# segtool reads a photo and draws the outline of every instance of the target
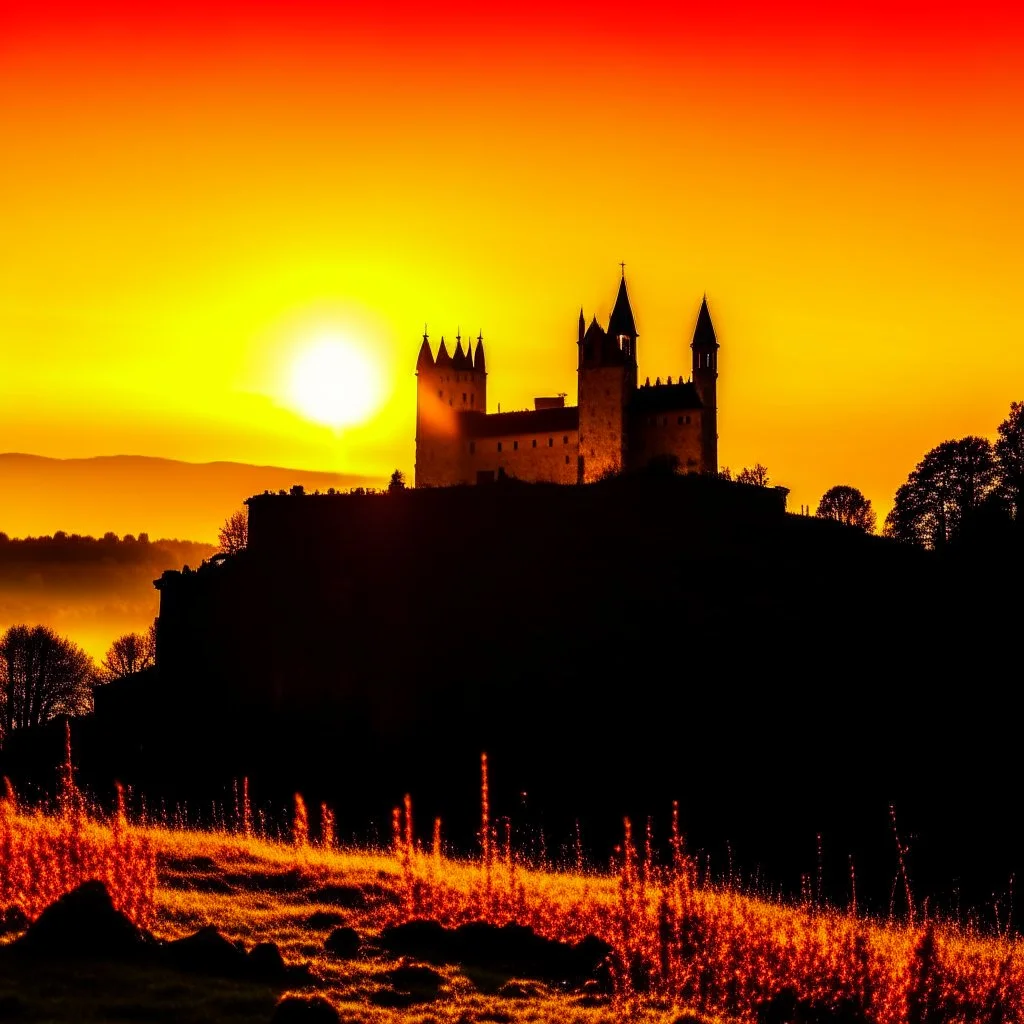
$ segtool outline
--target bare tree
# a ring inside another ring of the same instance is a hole
[[[0,638],[0,707],[5,735],[9,735],[13,729],[37,726],[59,714],[81,714],[89,711],[95,669],[90,657],[77,645],[45,626],[16,625],[9,628]]]
[[[233,554],[246,549],[248,537],[248,521],[246,509],[240,509],[226,519],[218,535],[218,541],[223,551],[229,554]]]
[[[821,499],[816,513],[817,517],[833,519],[846,525],[858,527],[868,533],[874,533],[876,525],[876,516],[871,503],[858,488],[847,485],[836,485],[827,490]]]
[[[763,487],[767,487],[769,483],[768,469],[761,463],[757,463],[752,467],[748,468],[746,467],[739,472],[736,478],[736,482]]]
[[[127,633],[117,638],[106,653],[101,668],[104,681],[111,681],[135,674],[155,664],[155,629],[151,626],[147,633]]]

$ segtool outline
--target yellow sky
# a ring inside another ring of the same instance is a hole
[[[12,20],[0,57],[0,449],[64,457],[127,452],[202,461],[224,459],[383,475],[412,468],[416,354],[425,321],[433,338],[484,330],[491,408],[526,408],[536,393],[575,392],[575,330],[579,308],[607,317],[623,259],[639,331],[640,379],[689,371],[688,335],[705,291],[721,344],[720,457],[734,470],[760,460],[798,508],[840,481],[861,487],[884,516],[895,490],[927,449],[948,437],[993,433],[1014,399],[1024,398],[1024,227],[1020,183],[1024,178],[1020,35],[988,20],[975,36],[960,21],[926,40],[911,21],[877,36],[869,22],[851,40],[843,25],[805,23],[805,33],[735,39],[709,15],[703,35],[638,14],[626,40],[588,24],[464,22],[427,40],[420,25],[392,32],[371,18],[355,28],[327,6],[311,5],[299,21],[280,12],[210,27],[194,12],[179,22]],[[353,339],[377,362],[383,386],[379,409],[366,423],[338,430],[315,423],[297,408],[288,383],[295,359],[324,330]]]

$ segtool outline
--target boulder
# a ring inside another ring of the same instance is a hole
[[[325,950],[336,957],[348,959],[354,957],[358,954],[361,940],[358,933],[352,927],[338,927],[331,932],[325,943]]]
[[[273,942],[262,942],[253,947],[246,958],[247,973],[256,979],[276,982],[284,979],[288,973],[286,965],[278,946]]]
[[[468,923],[453,930],[444,928],[436,921],[414,920],[405,924],[385,929],[381,933],[380,945],[391,951],[413,956],[435,963],[456,963],[499,978],[530,978],[576,986],[594,976],[611,951],[611,946],[592,935],[574,945],[538,936],[530,927],[512,924],[497,926],[481,921]]]
[[[136,957],[154,946],[152,937],[132,923],[126,916],[115,909],[104,884],[98,881],[89,881],[61,897],[43,911],[14,944],[14,948],[27,953],[74,958]]]
[[[220,934],[214,926],[205,926],[190,936],[167,943],[164,949],[164,959],[171,966],[184,971],[229,977],[236,977],[247,973],[248,961],[245,951]]]

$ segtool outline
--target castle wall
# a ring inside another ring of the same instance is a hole
[[[621,366],[581,367],[578,378],[579,398],[579,430],[580,444],[579,453],[583,460],[583,483],[594,482],[606,474],[619,472],[624,468],[628,425],[625,418],[627,403],[625,367]]]
[[[503,471],[505,476],[525,481],[573,484],[577,482],[577,459],[579,448],[579,433],[575,429],[556,433],[527,433],[475,439],[465,442],[468,471],[466,482],[477,483],[479,473],[493,473],[497,479]]]
[[[679,469],[683,472],[703,472],[702,443],[702,412],[698,408],[633,416],[630,423],[628,463],[630,469],[639,469],[660,458],[673,457],[679,459]]]

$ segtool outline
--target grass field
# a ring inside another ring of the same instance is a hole
[[[1006,935],[977,935],[909,912],[901,922],[876,922],[825,907],[782,905],[718,887],[699,885],[677,829],[673,827],[670,856],[660,865],[645,841],[636,846],[627,822],[614,874],[528,870],[488,821],[485,787],[481,856],[473,861],[444,857],[435,822],[432,841],[418,841],[409,804],[395,811],[393,845],[385,851],[335,849],[329,810],[311,816],[297,799],[290,842],[258,838],[244,810],[234,831],[204,832],[130,823],[122,811],[101,822],[73,808],[48,816],[18,808],[10,794],[0,809],[0,896],[32,919],[54,895],[88,877],[102,877],[123,912],[164,939],[179,938],[210,924],[247,946],[274,941],[289,964],[310,964],[313,987],[352,1021],[486,1022],[567,1021],[755,1021],[764,1003],[787,989],[803,1004],[882,1024],[1005,1024],[1024,1015],[1024,965],[1019,944]],[[0,1015],[57,1020],[73,1019],[267,1021],[281,989],[259,984],[199,979],[165,970],[128,970],[115,965],[48,967],[45,979],[19,974],[0,957]],[[438,983],[428,991],[406,991],[391,973],[404,962],[377,944],[382,928],[415,918],[430,918],[450,927],[471,921],[527,924],[543,936],[573,943],[592,933],[610,944],[610,993],[591,987],[571,991],[527,977],[510,979],[450,964],[433,964]],[[325,951],[324,940],[335,926],[350,926],[361,936],[360,952],[346,959]]]

